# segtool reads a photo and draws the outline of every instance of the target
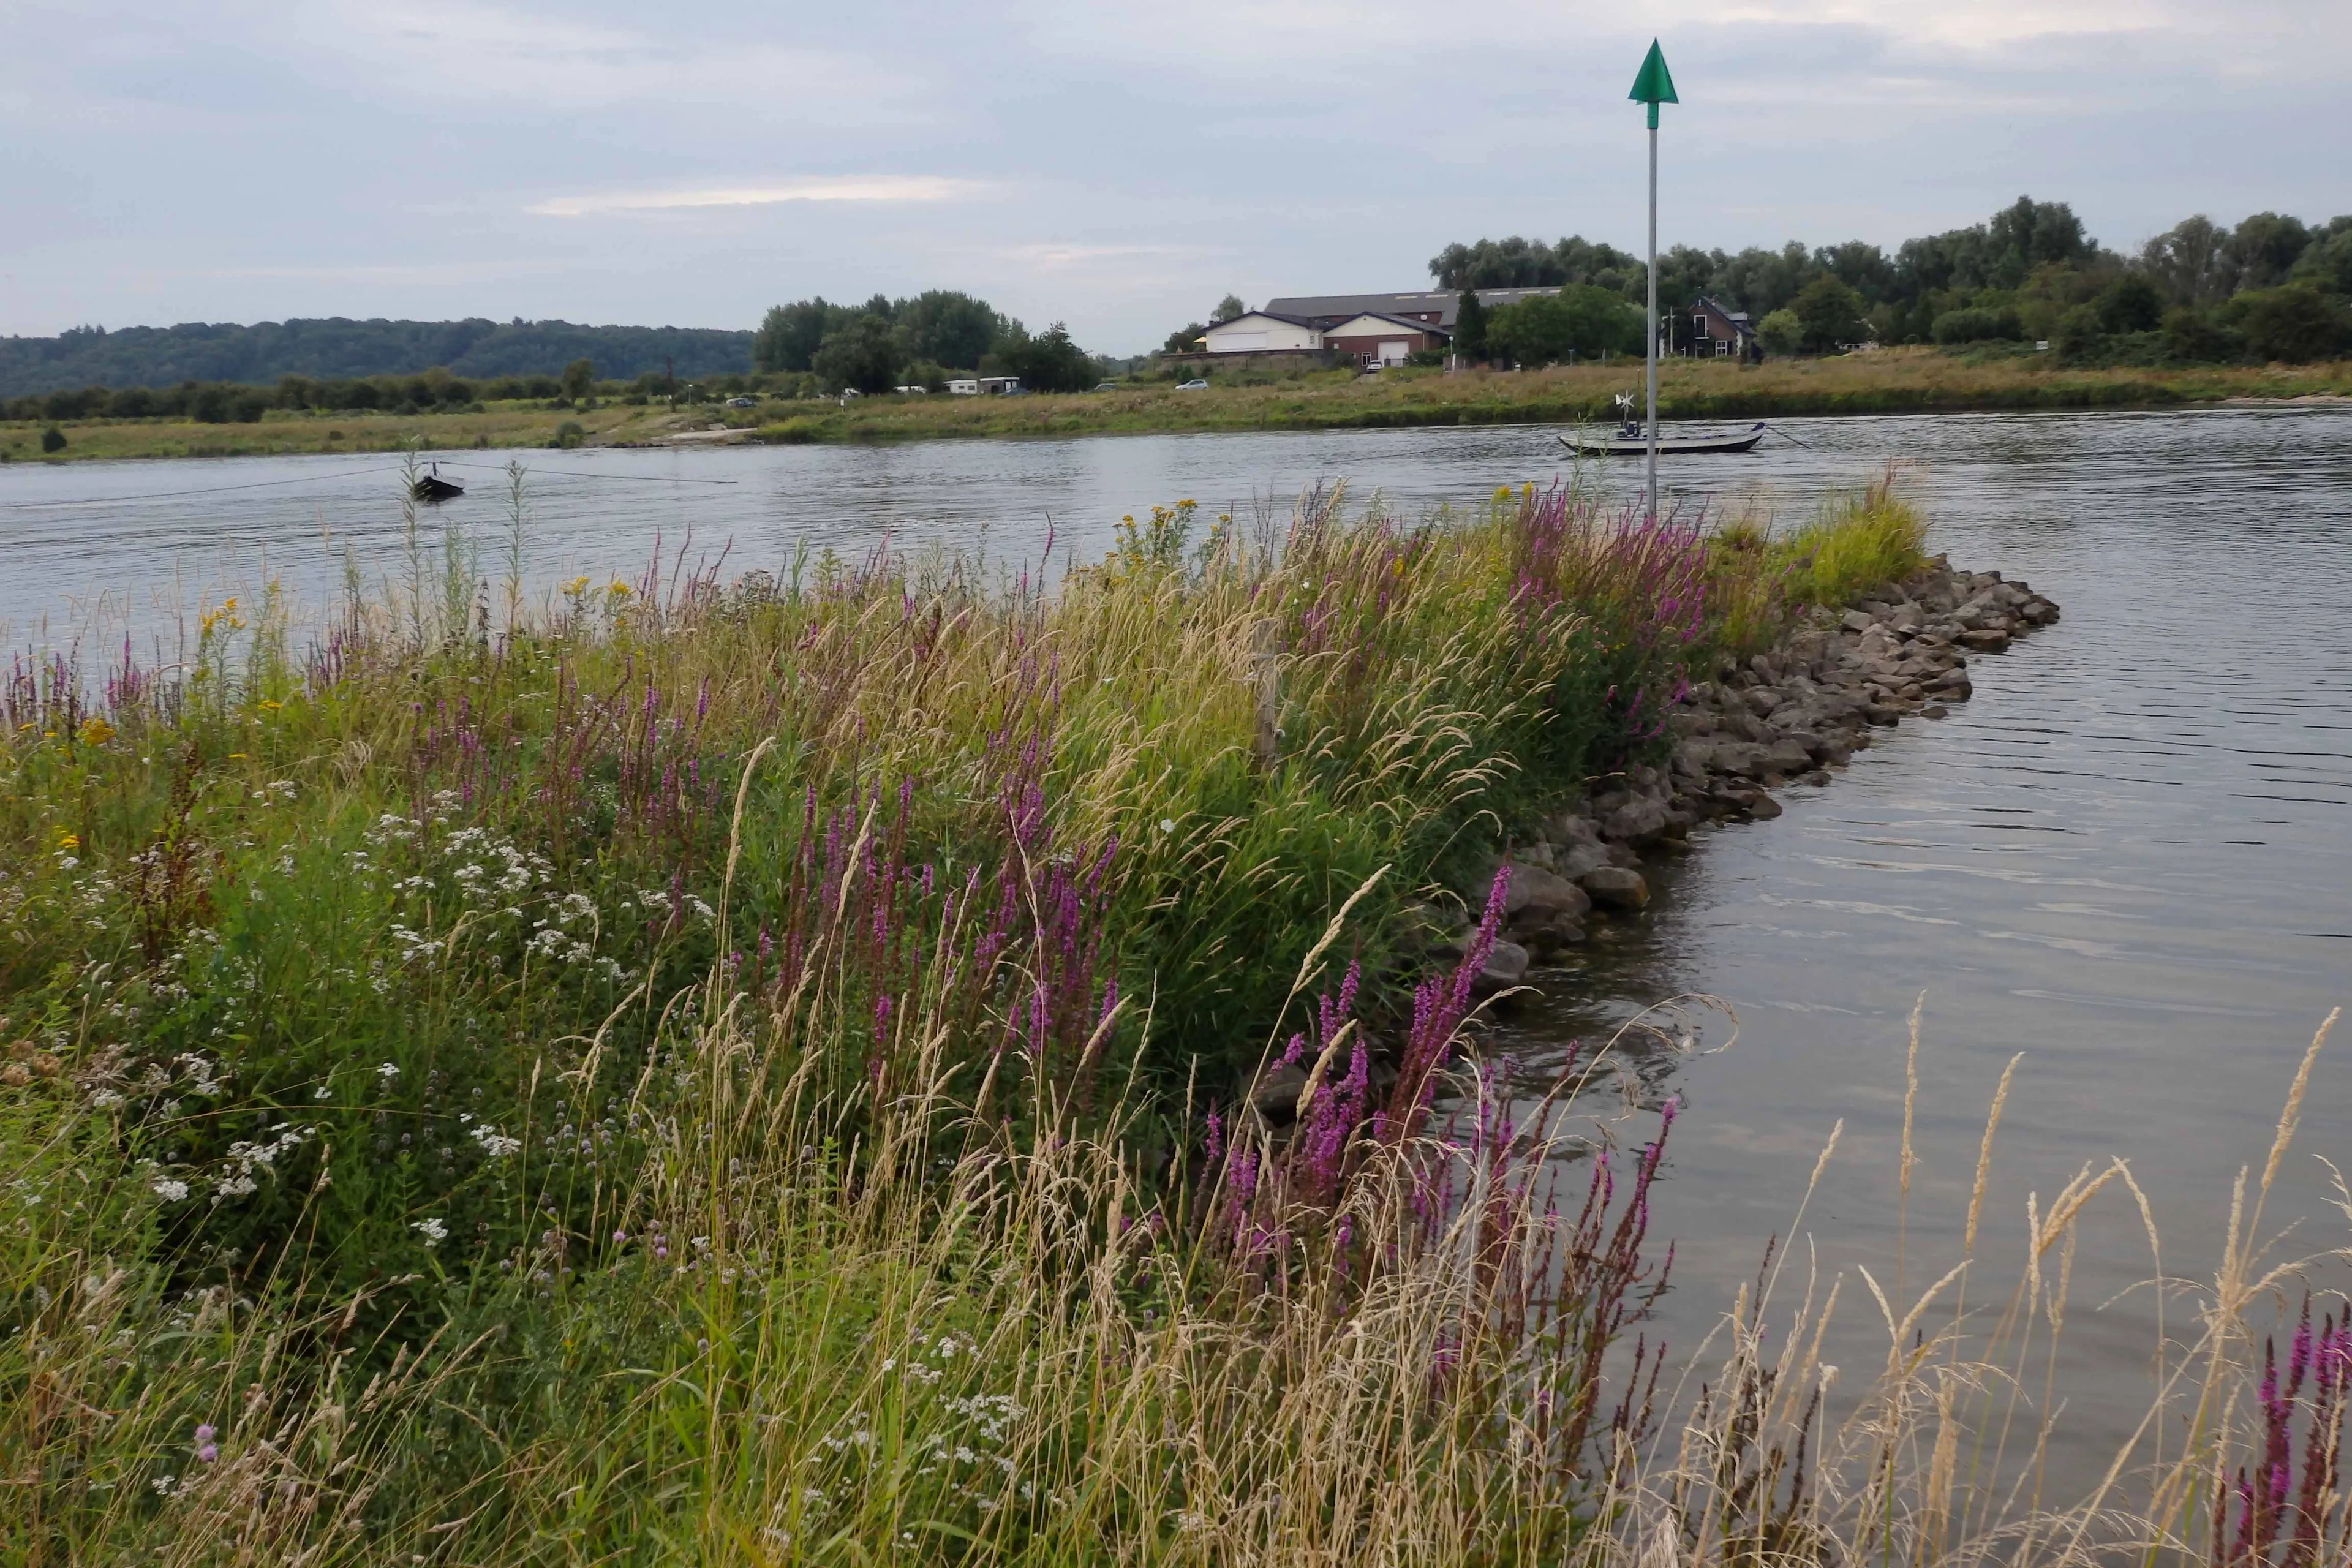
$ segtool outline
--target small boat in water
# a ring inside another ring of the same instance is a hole
[[[414,482],[412,493],[416,500],[427,502],[437,502],[461,496],[466,492],[461,485],[441,479],[438,475],[436,463],[426,475],[418,477]]]
[[[1760,421],[1747,429],[1716,434],[1669,433],[1662,428],[1656,447],[1661,456],[1710,453],[1742,453],[1752,449],[1765,435],[1766,426]],[[1649,450],[1647,437],[1641,425],[1629,423],[1602,434],[1588,434],[1582,431],[1560,433],[1557,439],[1579,456],[1603,457],[1641,457]]]

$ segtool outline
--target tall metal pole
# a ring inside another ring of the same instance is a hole
[[[1649,185],[1647,290],[1647,345],[1646,375],[1647,453],[1646,518],[1654,527],[1658,510],[1657,455],[1658,451],[1657,385],[1659,342],[1658,286],[1657,271],[1658,105],[1654,102],[1648,104]]]

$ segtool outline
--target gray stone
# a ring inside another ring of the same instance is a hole
[[[1478,990],[1489,994],[1517,984],[1526,975],[1532,961],[1526,949],[1512,942],[1497,940],[1475,983]]]
[[[1662,800],[1646,796],[1631,798],[1627,803],[1604,816],[1599,824],[1603,838],[1621,841],[1640,842],[1654,837],[1665,826],[1665,808]]]
[[[1776,742],[1766,752],[1764,762],[1768,772],[1788,774],[1805,771],[1812,765],[1814,759],[1812,751],[1802,741],[1790,737]]]
[[[1561,917],[1522,933],[1514,933],[1533,959],[1541,959],[1566,947],[1582,944],[1587,939],[1587,933],[1581,921]]]
[[[1840,624],[1845,629],[1858,634],[1868,630],[1874,623],[1874,618],[1866,612],[1861,609],[1850,609],[1844,612]]]
[[[1586,874],[1580,884],[1599,908],[1621,911],[1637,910],[1647,903],[1649,896],[1646,879],[1637,871],[1613,866],[1599,868]]]
[[[1505,898],[1504,915],[1511,926],[1538,926],[1561,916],[1579,918],[1591,907],[1590,898],[1574,883],[1555,872],[1515,860],[1507,863],[1510,875]]]
[[[1750,742],[1718,742],[1713,749],[1711,759],[1713,768],[1717,772],[1752,778],[1760,776],[1765,770],[1767,752],[1762,746]]]
[[[1751,815],[1757,820],[1770,820],[1782,815],[1783,807],[1769,795],[1759,790],[1748,808]]]
[[[1560,852],[1556,868],[1565,879],[1575,882],[1594,868],[1611,864],[1608,848],[1596,839],[1566,847]]]
[[[2006,630],[1988,627],[1962,632],[1960,640],[1968,647],[1983,652],[1996,652],[2005,650],[2011,638]]]

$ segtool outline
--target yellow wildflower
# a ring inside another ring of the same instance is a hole
[[[84,721],[79,731],[80,739],[84,744],[95,747],[104,745],[115,733],[113,727],[102,718],[93,716]]]

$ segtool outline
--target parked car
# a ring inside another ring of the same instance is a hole
[[[1118,390],[1119,385],[1118,382],[1106,380],[1097,384],[1094,390],[1097,392],[1103,392]]]
[[[722,406],[732,408],[750,408],[757,405],[757,398],[739,395],[726,399]]]
[[[1211,384],[1204,379],[1194,379],[1179,384],[1175,390],[1207,390]]]

